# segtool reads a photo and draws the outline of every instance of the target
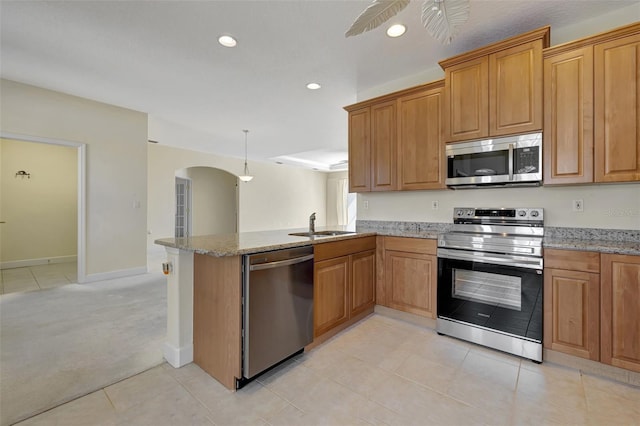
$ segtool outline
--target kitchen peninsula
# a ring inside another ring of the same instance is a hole
[[[342,241],[348,249],[357,247],[362,240],[375,249],[375,233],[354,232],[338,235],[303,237],[288,235],[299,230],[280,230],[259,232],[160,239],[155,242],[166,247],[167,255],[168,278],[167,299],[167,339],[163,348],[164,357],[173,366],[177,368],[194,361],[228,388],[235,389],[235,380],[240,377],[241,361],[242,299],[242,255]],[[374,296],[373,285],[374,275],[368,278],[372,285],[368,313],[373,312]],[[207,317],[206,327],[194,327],[194,318]],[[194,341],[204,342],[194,352]],[[374,252],[371,257],[371,266],[374,272]],[[194,289],[202,288],[203,294],[194,293]]]

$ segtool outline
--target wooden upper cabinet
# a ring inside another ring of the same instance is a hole
[[[451,142],[482,138],[489,134],[488,127],[489,101],[488,74],[489,70],[487,57],[482,57],[477,59],[462,63],[445,69],[445,123],[446,141]]]
[[[586,46],[555,55],[545,53],[544,66],[544,138],[543,145],[544,167],[544,184],[593,183],[593,46]]]
[[[362,108],[349,112],[349,142],[348,146],[349,168],[349,192],[363,192],[370,191],[371,185],[370,179],[371,169],[370,134],[370,108]]]
[[[396,183],[396,151],[397,147],[396,142],[397,133],[396,128],[396,101],[390,101],[380,104],[376,104],[371,107],[371,178],[371,191],[381,191],[396,190]]]
[[[396,123],[396,101],[387,101],[356,109],[349,109],[349,192],[384,191],[393,190],[397,188],[396,154],[397,149],[396,140],[397,136]]]
[[[640,180],[640,33],[627,36],[594,45],[594,87],[595,109],[594,118],[595,140],[595,182],[620,182]]]
[[[640,256],[601,254],[601,362],[640,373],[640,317],[639,313],[640,301]]]
[[[445,86],[444,133],[446,142],[453,142],[537,131],[542,130],[543,118],[543,79],[542,50],[549,45],[550,27],[545,27],[439,62],[445,72]]]
[[[445,153],[445,148],[442,138],[442,115],[443,87],[428,89],[415,94],[405,96],[398,98],[398,172],[399,190],[410,190],[437,189],[445,187],[444,181],[446,172]]]
[[[543,116],[543,71],[542,54],[543,44],[542,40],[536,40],[531,42],[509,48],[489,55],[489,136],[498,136],[542,130]]]

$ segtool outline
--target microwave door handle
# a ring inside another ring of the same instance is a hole
[[[513,182],[514,162],[514,144],[510,143],[508,146],[508,168],[509,180]]]

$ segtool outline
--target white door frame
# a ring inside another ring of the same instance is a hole
[[[78,283],[82,283],[86,282],[86,185],[86,152],[87,146],[85,143],[26,135],[0,131],[0,138],[29,142],[33,142],[77,148],[77,166],[78,170],[77,179],[77,223],[78,227],[77,232],[77,277]]]

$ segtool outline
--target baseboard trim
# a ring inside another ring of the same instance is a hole
[[[99,273],[89,274],[85,276],[81,283],[86,283],[107,280],[121,278],[130,276],[139,275],[147,273],[147,267],[141,267],[119,270],[114,271]]]
[[[42,265],[46,264],[63,263],[77,262],[77,255],[71,255],[69,256],[60,256],[45,258],[28,259],[11,261],[0,262],[0,270],[7,269]]]
[[[188,345],[183,347],[177,348],[166,341],[163,346],[163,355],[167,362],[175,368],[179,368],[183,366],[193,362],[193,344]]]

